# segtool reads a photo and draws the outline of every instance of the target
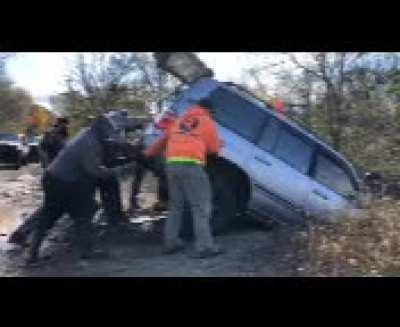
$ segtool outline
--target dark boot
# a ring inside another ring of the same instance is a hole
[[[106,252],[99,248],[94,246],[93,231],[92,225],[87,217],[75,217],[74,222],[76,234],[75,237],[76,250],[77,249],[79,254],[79,258],[86,260],[91,259],[100,259],[105,258],[108,256]]]
[[[151,207],[151,210],[155,213],[160,213],[167,210],[168,208],[168,203],[163,201],[159,200]]]
[[[28,262],[32,263],[38,261],[40,247],[47,233],[54,225],[58,219],[62,216],[63,212],[62,208],[55,206],[48,206],[39,212],[43,213],[38,217],[37,222],[34,229],[31,234],[33,234],[31,243],[29,249]]]
[[[8,240],[9,243],[16,244],[21,246],[24,247],[28,246],[27,239],[28,237],[36,227],[39,219],[42,213],[42,208],[38,208],[28,219],[25,220],[23,224],[18,227],[11,235]]]
[[[140,210],[141,208],[141,207],[138,203],[138,199],[136,198],[135,197],[132,201],[131,206],[131,210]]]
[[[101,249],[93,249],[89,250],[82,250],[79,257],[84,260],[99,259],[105,259],[109,258],[109,254],[105,251]]]
[[[225,254],[225,250],[221,249],[204,249],[206,250],[198,251],[193,251],[193,252],[189,254],[189,257],[196,259],[201,259],[215,257],[221,254]]]
[[[18,245],[22,247],[28,247],[29,245],[26,240],[27,236],[27,235],[23,233],[18,230],[16,230],[16,231],[12,233],[8,240],[8,243],[14,244]]]
[[[28,253],[27,264],[33,264],[37,262],[39,258],[39,250],[45,236],[45,232],[39,229],[38,229],[34,231],[32,240]]]

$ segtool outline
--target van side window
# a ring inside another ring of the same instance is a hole
[[[279,124],[275,119],[271,117],[268,121],[262,133],[258,142],[258,146],[263,150],[271,152],[272,151],[277,139],[279,131]]]
[[[335,162],[326,156],[318,154],[316,158],[316,164],[314,172],[314,176],[315,180],[328,187],[334,191],[342,195],[346,195],[354,191],[350,178],[344,169]]]
[[[232,130],[251,142],[254,142],[262,127],[265,121],[267,114],[260,108],[237,95],[222,88],[219,88],[210,94],[210,99],[215,109],[215,120],[223,126]]]
[[[278,140],[274,150],[274,154],[278,157],[302,173],[307,174],[310,164],[313,148],[301,138],[291,133],[285,128],[281,128],[279,134]]]

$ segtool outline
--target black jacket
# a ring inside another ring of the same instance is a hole
[[[105,143],[107,139],[114,136],[115,131],[112,126],[108,123],[106,119],[101,118],[96,120],[91,127],[82,130],[79,134],[66,144],[54,161],[50,165],[47,169],[48,173],[62,181],[74,183],[84,182],[96,185],[99,181],[104,180],[115,175],[119,172],[118,167],[111,169],[105,167],[104,158],[108,155],[104,152],[105,148]]]
[[[47,164],[50,164],[56,157],[65,145],[67,140],[67,135],[64,135],[66,134],[60,132],[57,128],[54,128],[54,129],[48,132],[46,132],[42,140],[39,145],[41,151],[45,153],[47,156]]]

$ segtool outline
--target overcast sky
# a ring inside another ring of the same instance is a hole
[[[9,61],[7,65],[7,70],[10,77],[15,81],[16,85],[20,86],[29,91],[34,98],[36,102],[48,106],[48,97],[64,90],[64,81],[66,70],[67,62],[74,58],[76,53],[50,53],[42,52],[40,53],[20,53]],[[243,71],[252,62],[258,59],[251,53],[239,53],[227,52],[225,53],[200,53],[200,57],[208,66],[214,70],[217,79],[225,81],[230,81],[241,82]]]
[[[36,102],[49,107],[48,97],[64,90],[64,83],[66,72],[67,62],[73,60],[76,53],[71,52],[67,53],[51,53],[47,52],[35,53],[20,53],[8,61],[7,66],[8,73],[18,86],[22,87],[30,92]],[[202,52],[198,55],[215,73],[217,79],[223,81],[243,82],[243,74],[246,68],[260,64],[281,62],[282,58],[281,54],[275,53],[233,52],[214,52],[210,53]],[[264,84],[268,86],[268,91],[274,91],[275,78],[268,72],[262,76]],[[307,61],[308,53],[294,53],[297,57]],[[293,67],[286,66],[286,68],[293,69]]]

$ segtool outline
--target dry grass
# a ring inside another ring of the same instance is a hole
[[[400,201],[386,200],[380,200],[369,204],[359,217],[345,217],[338,223],[327,226],[309,225],[308,233],[303,233],[303,249],[308,262],[308,275],[315,276],[377,276],[400,275]]]

